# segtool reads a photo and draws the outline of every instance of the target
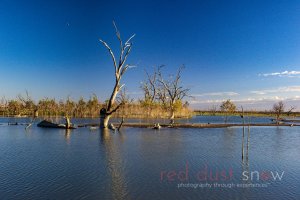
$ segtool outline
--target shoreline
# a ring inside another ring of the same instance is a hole
[[[193,111],[194,115],[192,116],[225,116],[227,115],[228,117],[233,116],[239,116],[242,114],[243,114],[241,111],[237,111],[233,113],[227,114],[225,113],[227,112],[215,111],[217,112],[207,111]],[[273,112],[267,112],[261,111],[256,112],[250,111],[244,111],[244,112],[244,116],[251,117],[276,117],[276,114]],[[300,116],[300,112],[293,112],[288,114],[288,113],[285,112],[280,115],[281,117],[292,118],[298,117]]]
[[[195,124],[175,124],[171,126],[169,125],[171,124],[161,124],[159,125],[163,128],[220,128],[237,127],[241,127],[245,126],[246,128],[247,126],[254,127],[259,127],[266,126],[264,127],[283,126],[290,126],[288,127],[296,126],[300,126],[300,124],[292,124],[294,125],[288,124],[284,124],[264,123],[251,123],[239,124],[235,123],[229,124],[202,124],[199,123]],[[154,124],[146,123],[123,123],[123,127],[143,128],[153,128],[154,126]],[[80,124],[79,123],[78,128],[87,127],[99,127],[99,124]],[[121,125],[118,123],[113,124],[116,126],[117,126]]]

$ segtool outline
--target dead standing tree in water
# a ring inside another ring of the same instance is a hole
[[[181,102],[183,98],[188,96],[189,89],[182,86],[180,82],[181,82],[181,75],[182,71],[184,68],[184,66],[181,66],[177,71],[176,75],[173,79],[173,77],[170,77],[169,81],[164,79],[161,71],[162,66],[158,68],[158,77],[159,89],[158,94],[159,98],[163,105],[166,105],[167,108],[170,112],[170,123],[173,124],[174,122],[176,108],[176,104]]]
[[[279,124],[280,116],[283,114],[285,106],[283,102],[282,101],[278,101],[280,102],[274,104],[273,107],[273,112],[275,113],[276,117],[276,123]]]
[[[124,85],[121,85],[120,82],[122,77],[129,68],[134,66],[127,64],[126,63],[127,58],[130,53],[132,48],[132,44],[131,41],[135,35],[135,34],[130,37],[124,44],[122,40],[120,33],[115,23],[116,22],[113,22],[114,28],[115,26],[116,35],[119,41],[120,47],[120,54],[117,62],[115,55],[112,50],[108,44],[100,38],[99,40],[109,52],[112,59],[115,71],[115,82],[113,90],[111,95],[108,101],[106,108],[102,108],[100,112],[100,127],[103,128],[107,128],[109,120],[112,114],[118,110],[122,104],[115,105],[115,101],[118,94],[118,93]]]
[[[282,102],[284,101],[279,101],[279,102],[274,104],[273,106],[273,110],[271,110],[275,113],[276,117],[276,123],[279,124],[282,119],[281,120],[281,115],[285,113],[286,114],[288,115],[286,116],[290,116],[291,115],[293,111],[296,107],[292,106],[290,108],[287,112],[285,112],[285,107],[286,107],[284,103]]]
[[[146,107],[148,111],[148,116],[151,116],[152,112],[152,108],[155,103],[155,101],[157,97],[158,90],[157,85],[157,76],[158,70],[161,66],[156,69],[155,67],[153,74],[149,74],[147,70],[145,70],[145,75],[146,73],[147,78],[143,83],[142,81],[141,89],[143,90],[144,94],[144,100],[141,100],[142,105]]]
[[[245,130],[245,119],[243,107],[241,105],[241,108],[242,112],[241,117],[243,121],[243,126],[242,141],[242,160],[244,160],[244,144]]]

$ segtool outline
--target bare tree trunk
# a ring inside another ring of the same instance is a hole
[[[106,109],[101,109],[100,114],[100,128],[108,128],[108,123],[111,116],[112,115],[110,115],[106,113]]]
[[[100,128],[106,128],[108,127],[108,123],[112,113],[111,112],[112,107],[114,103],[118,92],[119,82],[120,81],[116,80],[114,88],[108,103],[108,107],[107,110],[103,108],[102,110],[101,108],[100,115]]]
[[[174,109],[171,109],[170,122],[170,124],[174,124],[175,114],[175,113]]]
[[[116,78],[117,76],[114,88],[108,103],[108,110],[109,112],[111,108],[112,108],[115,101],[117,95],[119,91],[120,85],[119,86],[120,80],[119,75],[120,74],[116,73]]]
[[[174,119],[175,118],[175,114],[174,110],[171,111],[171,115],[170,119]]]
[[[111,56],[115,70],[115,77],[116,79],[114,87],[106,108],[102,108],[100,112],[100,127],[103,128],[107,128],[109,120],[112,114],[117,111],[122,104],[120,102],[118,106],[114,106],[118,93],[122,87],[123,85],[120,86],[120,81],[122,77],[127,70],[129,68],[134,66],[127,64],[125,64],[125,63],[129,54],[131,50],[132,46],[131,39],[136,35],[132,35],[124,44],[122,40],[121,41],[121,36],[119,31],[117,28],[116,24],[113,22],[116,31],[116,35],[120,43],[120,52],[119,61],[117,61],[114,54],[112,50],[107,43],[100,39],[99,40],[109,52]]]

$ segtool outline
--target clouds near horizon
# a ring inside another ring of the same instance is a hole
[[[275,76],[280,77],[300,77],[300,71],[285,71],[281,72],[275,72],[269,73],[259,74],[259,76],[268,77],[270,76],[277,77]]]

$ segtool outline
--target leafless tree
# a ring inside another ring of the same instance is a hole
[[[157,95],[157,77],[158,71],[161,66],[157,67],[159,68],[154,68],[153,74],[149,74],[147,70],[145,70],[146,78],[145,82],[142,82],[142,86],[141,87],[144,93],[144,103],[147,104],[152,104],[154,102]]]
[[[181,104],[182,99],[188,96],[189,89],[182,86],[181,83],[181,77],[182,71],[184,68],[184,66],[180,66],[177,71],[176,75],[173,78],[172,75],[169,79],[165,80],[162,74],[161,70],[162,66],[158,68],[158,84],[159,82],[158,91],[158,97],[162,103],[164,105],[165,105],[170,112],[170,116],[171,124],[174,123],[175,113],[178,102]]]
[[[284,111],[285,107],[285,103],[284,105],[283,101],[279,101],[279,102],[274,104],[273,107],[273,112],[275,113],[276,117],[276,122],[278,125],[280,118],[280,117]]]
[[[121,38],[121,35],[115,23],[114,21],[113,23],[116,33],[117,39],[119,40],[120,50],[120,54],[118,60],[118,62],[111,48],[106,42],[101,39],[99,39],[99,40],[109,52],[110,55],[112,59],[114,68],[115,70],[115,82],[113,90],[109,99],[106,107],[101,109],[100,114],[100,127],[103,128],[107,128],[109,120],[112,114],[118,110],[120,108],[121,104],[115,105],[115,101],[118,94],[118,93],[124,85],[123,84],[122,86],[120,82],[122,77],[129,68],[133,67],[132,65],[128,64],[126,64],[126,61],[130,53],[132,48],[132,44],[131,40],[132,40],[136,34],[132,35],[124,44]]]
[[[217,106],[216,105],[212,105],[209,110],[210,111],[212,115],[216,115],[217,110]]]
[[[289,110],[288,109],[287,114],[288,116],[292,114],[292,112],[297,108],[295,106],[291,106]]]
[[[142,82],[141,89],[143,90],[144,94],[144,99],[140,101],[141,105],[145,107],[146,107],[148,116],[151,116],[153,107],[154,107],[157,99],[158,94],[158,90],[159,90],[157,82],[158,70],[161,66],[157,67],[154,67],[154,69],[152,73],[151,74],[146,70],[145,69],[146,78],[144,82]]]

